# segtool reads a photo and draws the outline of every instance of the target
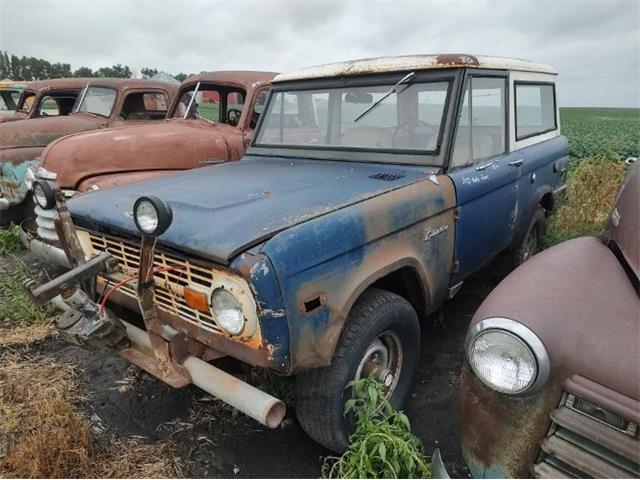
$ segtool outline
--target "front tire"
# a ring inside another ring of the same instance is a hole
[[[348,383],[359,377],[374,376],[386,387],[391,404],[397,409],[402,406],[409,392],[420,354],[420,328],[416,312],[408,301],[396,294],[383,290],[373,288],[364,292],[353,307],[345,324],[336,348],[331,365],[311,370],[296,377],[295,403],[298,420],[307,434],[317,442],[338,453],[342,453],[347,447],[349,435],[353,427],[353,420],[343,415],[345,402],[351,395],[351,389],[346,389]]]

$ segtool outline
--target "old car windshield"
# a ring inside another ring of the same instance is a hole
[[[35,102],[36,94],[35,92],[26,91],[23,93],[16,110],[22,111],[28,113],[30,112]]]
[[[106,117],[110,116],[116,99],[117,93],[115,89],[107,87],[100,87],[92,86],[87,88],[86,92],[79,97],[81,104],[73,111],[80,112],[84,112]]]
[[[213,123],[226,123],[234,126],[238,123],[246,97],[245,92],[240,90],[230,90],[219,85],[200,82],[182,90],[179,95],[179,101],[172,115],[173,118],[195,118]]]
[[[445,80],[398,85],[394,82],[382,85],[305,90],[278,91],[273,94],[255,142],[255,146],[339,149],[356,149],[372,151],[411,152],[431,154],[437,150],[450,83]]]

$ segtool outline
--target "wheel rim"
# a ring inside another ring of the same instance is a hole
[[[394,392],[399,380],[402,368],[403,356],[402,345],[399,337],[393,332],[388,331],[379,335],[369,346],[366,350],[360,362],[356,371],[355,380],[368,377],[373,377],[381,383],[385,389],[387,399],[390,399]]]
[[[537,231],[534,225],[530,230],[527,236],[524,246],[522,258],[523,263],[529,259],[529,258],[535,254],[537,247]]]

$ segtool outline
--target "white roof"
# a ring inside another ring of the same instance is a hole
[[[272,82],[277,82],[317,78],[350,76],[399,71],[451,68],[471,68],[522,71],[554,74],[558,74],[553,67],[543,64],[521,59],[487,56],[463,54],[432,54],[428,55],[415,55],[380,57],[345,61],[300,69],[280,74],[274,78]]]

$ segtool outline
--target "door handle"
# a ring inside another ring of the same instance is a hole
[[[508,165],[513,166],[517,166],[517,167],[521,166],[524,162],[524,160],[522,159],[518,159],[509,162]]]
[[[475,170],[480,171],[487,169],[489,167],[495,163],[495,160],[491,161],[491,162],[475,167]]]

